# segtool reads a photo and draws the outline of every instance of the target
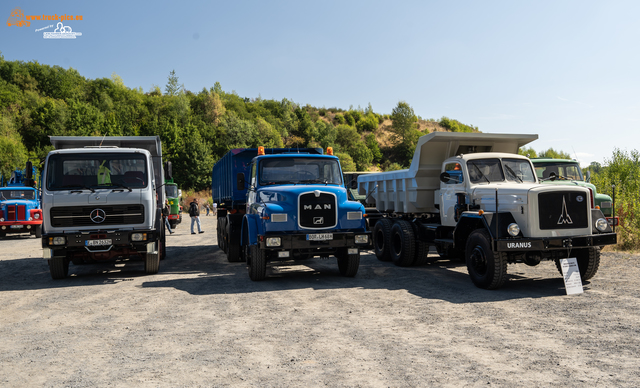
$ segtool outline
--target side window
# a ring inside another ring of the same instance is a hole
[[[252,187],[256,187],[256,178],[257,166],[256,168],[257,163],[253,163],[251,169],[250,186]]]
[[[445,183],[447,184],[457,184],[462,183],[465,181],[464,180],[461,167],[459,163],[449,163],[445,165],[444,170],[446,172],[450,175],[449,181]]]

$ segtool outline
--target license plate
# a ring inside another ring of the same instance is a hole
[[[307,241],[322,241],[333,240],[333,234],[331,233],[325,233],[323,234],[307,234]]]
[[[86,246],[102,246],[111,245],[112,243],[112,239],[99,239],[95,240],[87,240],[85,243]]]
[[[21,229],[24,227],[21,225],[10,225],[10,228],[13,229]]]

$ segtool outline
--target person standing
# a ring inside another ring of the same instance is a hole
[[[199,209],[198,200],[197,198],[193,198],[192,202],[190,203],[189,212],[191,219],[191,234],[196,234],[194,230],[194,223],[197,223],[198,233],[203,233],[205,232],[201,229],[201,225],[199,217],[200,212]]]
[[[164,219],[165,225],[170,234],[174,233],[171,228],[170,223],[168,218],[170,214],[170,209],[168,200],[165,200],[165,203],[163,208],[162,213]]]
[[[206,212],[206,216],[209,216],[210,210],[209,204],[207,202],[205,205]]]

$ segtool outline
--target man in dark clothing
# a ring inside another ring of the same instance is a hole
[[[201,233],[205,233],[203,232],[205,231],[201,230],[201,225],[199,217],[199,207],[197,198],[193,198],[192,202],[190,203],[189,212],[191,219],[191,234],[196,234],[194,230],[194,223],[197,223],[198,232]]]
[[[171,228],[170,225],[168,218],[170,214],[170,209],[168,200],[165,200],[165,204],[162,212],[166,228],[172,235],[174,233]]]

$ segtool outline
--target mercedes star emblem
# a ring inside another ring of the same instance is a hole
[[[105,221],[106,217],[106,213],[101,209],[95,209],[91,212],[90,216],[91,220],[95,223],[101,223]]]

